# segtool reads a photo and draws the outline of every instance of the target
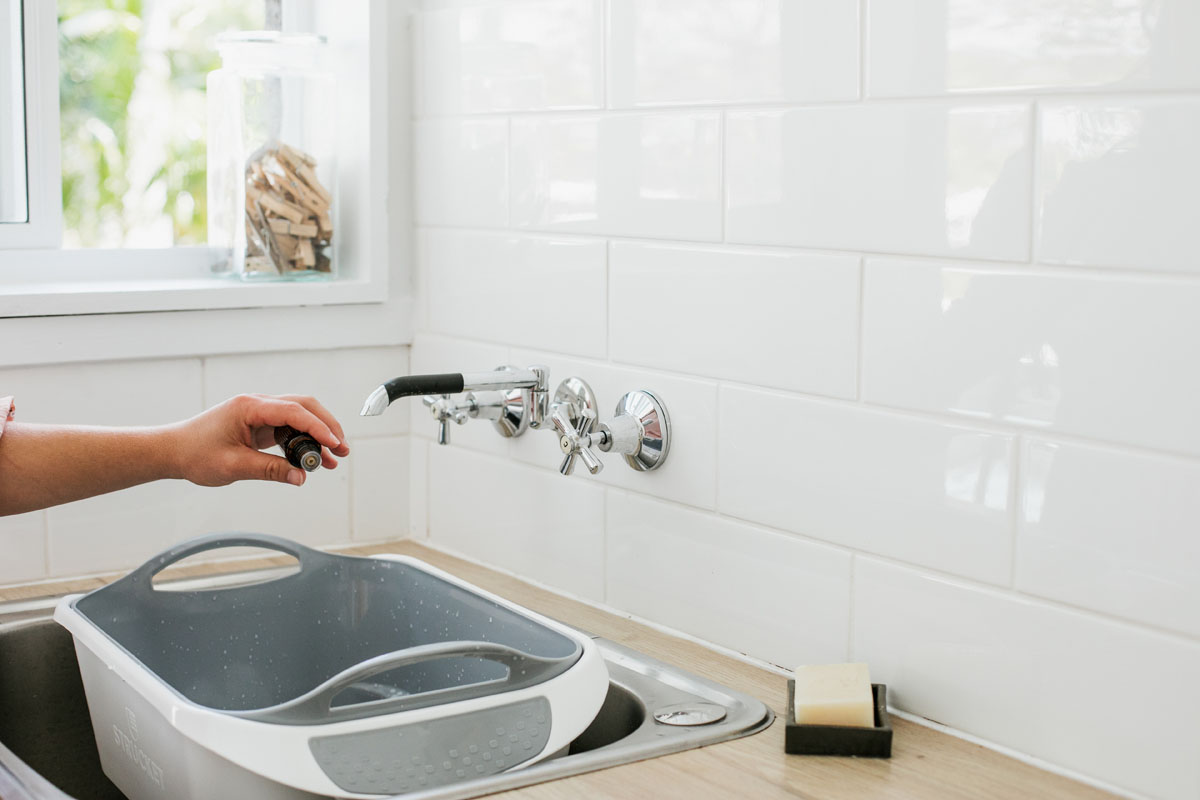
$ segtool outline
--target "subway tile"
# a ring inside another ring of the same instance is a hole
[[[424,253],[429,279],[429,329],[444,334],[486,341],[502,336],[505,343],[536,348],[550,340],[562,351],[583,356],[604,357],[606,350],[606,250],[604,241],[587,241],[454,231],[426,231]]]
[[[857,3],[830,3],[819,0],[611,0],[609,25],[612,56],[609,60],[610,104],[616,107],[682,103],[799,102],[857,99],[859,87],[859,24]]]
[[[859,285],[859,258],[848,256],[751,252],[683,246],[622,243],[612,245],[609,288],[611,356],[616,361],[803,392],[853,398],[856,391]],[[647,313],[648,299],[654,312]]]
[[[205,361],[205,404],[209,406],[241,393],[296,394],[313,396],[339,421],[350,442],[353,459],[354,437],[397,435],[407,431],[407,415],[403,409],[391,408],[381,416],[360,417],[359,413],[366,398],[379,384],[408,372],[408,347],[382,347],[326,351],[315,350],[212,357]]]
[[[1200,156],[1194,144],[1200,125],[1200,99],[1161,100],[1148,98],[1041,104],[1037,207],[1039,216],[1036,253],[1039,262],[1162,270],[1200,274],[1200,265],[1193,237],[1200,206],[1194,187],[1200,182]],[[1200,56],[1190,50],[1198,65]]]
[[[600,484],[564,480],[553,471],[538,470],[457,447],[430,447],[429,523],[431,543],[596,602],[603,600],[604,528],[604,489]]]
[[[793,667],[803,663],[833,663],[845,661],[849,633],[850,555],[845,552],[733,521],[620,492],[610,492],[607,507],[607,604],[778,665]]]
[[[55,576],[130,569],[164,549],[192,537],[216,532],[251,532],[273,534],[313,546],[350,541],[349,469],[341,467],[333,471],[319,470],[309,475],[304,487],[261,481],[246,481],[219,488],[199,487],[183,481],[160,481],[48,509],[49,572]]]
[[[399,539],[408,537],[411,484],[411,468],[408,437],[389,437],[362,441],[357,444],[352,462],[348,464],[352,486],[353,539],[371,541]]]
[[[929,103],[862,105],[779,111],[729,112],[726,124],[726,237],[729,241],[938,256],[962,255],[988,259],[1027,260],[1030,240],[1030,125],[1027,105],[956,105]]]
[[[1017,587],[1025,591],[1144,623],[1200,637],[1200,575],[1194,566],[1200,562],[1200,540],[1194,535],[1200,515],[1200,462],[1116,451],[1112,449],[1036,439],[1022,442],[1021,495],[1016,568]]]
[[[452,119],[414,122],[415,219],[418,224],[470,227],[505,227],[508,223],[508,119]]]
[[[507,347],[423,333],[414,338],[411,374],[425,374],[483,372],[507,365],[524,367],[528,364],[512,364]],[[503,455],[508,451],[507,440],[498,434],[490,423],[476,419],[469,420],[463,425],[451,424],[449,429],[451,445]],[[432,447],[440,447],[434,443],[438,430],[438,423],[431,415],[418,396],[399,401],[395,405],[405,404],[411,416],[412,433],[416,437],[430,442]]]
[[[44,578],[47,574],[46,555],[46,527],[44,511],[0,517],[0,584],[31,581]]]
[[[164,424],[188,418],[202,411],[202,372],[200,359],[180,359],[72,364],[0,369],[0,385],[5,393],[15,395],[18,421],[57,424],[135,426]]]
[[[567,108],[596,108],[603,104],[602,44],[603,24],[601,0],[558,0],[551,2],[507,2],[430,11],[414,15],[416,105],[419,116]]]
[[[600,421],[607,421],[614,414],[619,398],[627,392],[640,389],[652,392],[666,408],[671,424],[670,450],[662,466],[652,472],[639,472],[629,467],[619,454],[599,454],[605,468],[593,477],[579,464],[571,480],[555,475],[558,481],[570,480],[611,485],[702,508],[713,508],[715,502],[717,391],[715,383],[664,375],[658,372],[622,366],[582,361],[539,351],[514,351],[514,359],[521,364],[542,364],[549,368],[552,393],[568,376],[582,377],[595,392]],[[549,430],[531,431],[511,441],[510,452],[515,459],[555,470],[563,459],[556,432]]]
[[[982,4],[970,0],[891,0],[867,3],[868,89],[869,96],[906,96],[993,90],[1082,89],[1134,90],[1195,88],[1200,85],[1200,58],[1192,44],[1200,35],[1200,7],[1190,0],[1102,0],[1085,4],[1069,0],[999,0]]]
[[[1142,795],[1182,800],[1200,795],[1200,772],[1195,769],[1195,754],[1200,751],[1200,733],[1188,710],[1200,708],[1200,645],[988,590],[976,588],[865,558],[856,559],[854,581],[854,659],[869,662],[873,681],[889,684],[889,699],[900,708]]]
[[[719,400],[718,475],[718,509],[732,516],[788,530],[814,538],[993,583],[1009,583],[1012,539],[1009,497],[1013,437],[889,413],[738,388],[722,387]]]
[[[512,225],[517,228],[697,240],[719,240],[721,233],[719,114],[674,112],[653,114],[515,119],[512,123]]]
[[[1200,455],[1200,426],[1196,426],[1193,399],[1200,390],[1200,376],[1180,366],[1200,362],[1200,286],[1180,281],[1037,274],[904,261],[868,260],[865,275],[863,370],[863,397],[870,402],[1031,426],[1040,429]]]

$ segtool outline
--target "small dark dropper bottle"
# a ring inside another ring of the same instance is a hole
[[[276,444],[281,447],[288,462],[297,468],[301,468],[310,473],[320,466],[322,461],[320,444],[310,435],[287,426],[275,427],[274,436]]]

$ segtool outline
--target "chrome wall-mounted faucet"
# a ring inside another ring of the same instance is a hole
[[[381,414],[395,399],[423,394],[423,402],[439,425],[437,443],[444,445],[450,442],[450,423],[464,424],[470,419],[488,419],[503,437],[521,436],[527,429],[543,429],[548,420],[559,436],[559,444],[564,456],[559,472],[570,476],[578,459],[594,475],[604,468],[597,452],[619,452],[629,466],[641,472],[659,468],[668,456],[670,440],[670,419],[663,402],[650,391],[636,390],[622,396],[611,419],[600,421],[596,398],[588,383],[574,376],[561,382],[551,400],[548,389],[549,371],[543,366],[533,366],[523,369],[507,366],[488,372],[400,376],[376,388],[368,397],[360,414],[366,416]]]

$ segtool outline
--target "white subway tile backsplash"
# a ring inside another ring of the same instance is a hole
[[[202,372],[200,359],[90,363],[0,369],[0,391],[15,398],[18,421],[57,424],[123,426],[140,426],[170,423],[191,417],[202,410]]]
[[[1117,451],[1112,449],[1036,439],[1022,442],[1021,494],[1015,585],[1025,591],[1194,636],[1200,636],[1200,537],[1196,536],[1196,522],[1200,517],[1200,462]]]
[[[616,361],[804,392],[853,398],[856,390],[859,284],[859,258],[848,256],[735,251],[686,246],[619,243],[611,246],[610,315],[611,356]],[[647,298],[652,298],[653,312],[647,314]]]
[[[499,234],[433,230],[424,232],[423,252],[429,278],[429,328],[440,333],[487,341],[503,331],[505,342],[534,348],[552,340],[560,351],[584,356],[603,357],[606,351],[606,247],[603,241],[567,240]],[[463,370],[475,370],[479,367],[464,366]]]
[[[726,237],[729,241],[910,254],[1027,260],[1030,240],[1030,108],[1021,104],[979,106],[938,103],[910,103],[728,113],[726,125]]]
[[[964,427],[849,406],[725,386],[721,388],[718,448],[718,509],[727,514],[842,545],[994,583],[1009,583],[1012,542],[1010,496],[1012,437]]]
[[[610,45],[615,57],[609,58],[610,106],[619,107],[682,103],[802,102],[857,99],[859,86],[859,24],[857,3],[816,0],[610,0]]]
[[[1094,777],[1138,794],[1182,800],[1200,795],[1200,772],[1195,767],[1195,754],[1200,751],[1200,732],[1188,710],[1200,708],[1200,645],[988,590],[860,557],[855,561],[854,659],[869,662],[873,681],[889,684],[889,698],[898,707]]]
[[[720,240],[721,227],[719,114],[674,112],[653,114],[513,119],[512,124],[512,225],[517,228],[644,237]]]
[[[660,468],[652,472],[638,472],[627,466],[619,454],[601,454],[605,467],[598,475],[592,476],[580,465],[572,480],[611,485],[702,508],[712,508],[715,502],[717,405],[717,389],[715,383],[664,375],[657,372],[583,361],[536,351],[514,351],[513,358],[520,364],[542,364],[550,368],[551,389],[570,376],[581,376],[595,392],[601,421],[611,419],[621,395],[640,388],[654,393],[666,408],[672,427],[670,452]],[[554,431],[531,431],[512,441],[510,452],[514,458],[555,471],[563,458]]]
[[[429,469],[428,450],[432,445],[423,439],[410,436],[409,445],[410,462],[409,473],[410,479],[408,489],[408,513],[409,537],[425,540],[428,533],[428,473]]]
[[[1200,182],[1200,153],[1194,145],[1200,128],[1200,98],[1180,99],[1138,99],[1079,101],[1041,104],[1037,207],[1040,219],[1036,254],[1040,262],[1163,270],[1200,274],[1193,235],[1200,208],[1195,188]],[[1198,68],[1200,83],[1200,52],[1188,49]],[[1200,36],[1200,15],[1197,11],[1196,33]]]
[[[396,435],[407,431],[407,415],[402,408],[391,408],[381,416],[360,417],[359,413],[366,398],[373,389],[385,381],[408,372],[408,347],[383,347],[330,351],[303,351],[212,357],[205,361],[205,405],[210,406],[237,394],[248,393],[311,395],[327,408],[343,427],[353,452],[355,437]]]
[[[39,511],[22,514],[0,517],[0,584],[30,581],[46,577],[46,529],[45,514]]]
[[[355,540],[366,541],[400,539],[409,536],[409,515],[411,487],[411,466],[408,437],[388,437],[361,441],[356,444],[352,459],[343,462],[339,469],[348,467],[352,480],[352,536]]]
[[[418,115],[439,115],[561,108],[594,108],[603,105],[602,51],[603,0],[540,0],[536,2],[509,2],[430,11],[415,16],[416,70],[416,103]]]
[[[845,661],[849,634],[850,554],[734,521],[615,491],[609,493],[607,508],[607,604],[738,651],[790,668],[805,663],[833,663]]]
[[[414,121],[414,213],[417,224],[494,228],[507,226],[509,181],[508,172],[509,122],[505,119],[447,120]]]
[[[566,481],[554,471],[534,469],[459,448],[431,446],[429,484],[430,495],[429,524],[430,540],[436,545],[467,554],[594,602],[604,600],[604,487],[594,482]]]
[[[1188,282],[1047,275],[886,260],[867,260],[865,284],[863,364],[863,397],[869,402],[1033,426],[1037,428],[1192,454],[1200,456],[1200,426],[1196,425],[1193,399],[1200,390],[1200,376],[1183,366],[1200,362],[1200,285]]]
[[[1071,0],[996,0],[984,4],[968,0],[890,0],[867,3],[868,96],[907,96],[991,90],[1084,89],[1176,89],[1200,87],[1200,56],[1191,44],[1200,36],[1200,7],[1190,0],[1101,0],[1084,4]]]

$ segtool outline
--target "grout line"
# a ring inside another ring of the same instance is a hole
[[[738,101],[734,99],[707,102],[643,103],[631,108],[609,108],[602,106],[578,106],[553,108],[511,109],[453,114],[436,114],[420,117],[417,121],[491,118],[507,115],[525,117],[608,116],[658,115],[713,112],[720,110],[776,112],[831,109],[861,106],[867,101],[874,106],[933,104],[959,107],[994,106],[1000,104],[1023,105],[1033,102],[1095,103],[1153,101],[1193,101],[1200,97],[1200,89],[1168,89],[1115,92],[1099,89],[1053,90],[969,90],[957,93],[914,95],[886,95],[866,97],[865,69],[870,66],[865,51],[860,56],[860,86],[863,93],[860,98],[804,101]]]
[[[848,621],[847,630],[846,659],[849,664],[855,662],[854,634],[855,630],[855,592],[856,568],[858,557],[856,553],[852,553],[850,559],[848,590]]]
[[[1031,199],[1029,227],[1030,234],[1029,251],[1029,260],[1031,264],[1037,264],[1039,255],[1039,242],[1041,225],[1040,192],[1040,171],[1039,167],[1042,155],[1041,134],[1041,103],[1036,101],[1031,104],[1030,138],[1030,149],[1031,157],[1029,195]]]
[[[865,102],[867,98],[867,79],[869,32],[867,21],[869,0],[860,0],[858,5],[859,25],[859,75],[858,98],[859,102]]]
[[[863,403],[863,383],[865,344],[864,340],[865,328],[865,296],[866,258],[859,260],[859,281],[857,303],[857,354],[855,384],[855,400],[859,403]]]
[[[49,515],[45,509],[39,511],[43,533],[43,562],[42,577],[46,578],[50,578],[50,528]]]
[[[511,230],[514,204],[513,166],[514,156],[513,121],[511,116],[505,119],[506,147],[505,180],[505,230]]]
[[[450,233],[488,235],[518,235],[526,238],[594,241],[598,240],[692,249],[787,255],[792,254],[812,255],[851,256],[874,260],[892,260],[913,261],[952,268],[992,272],[998,275],[1016,275],[1052,278],[1111,280],[1138,280],[1190,284],[1200,283],[1200,274],[1166,270],[1063,264],[1031,263],[1027,260],[995,259],[935,255],[931,254],[845,249],[796,244],[770,244],[748,242],[707,240],[687,240],[665,237],[632,236],[610,233],[586,233],[545,229],[518,228],[514,229],[422,224],[416,230]]]
[[[610,109],[612,102],[610,80],[611,54],[610,50],[611,44],[611,0],[604,0],[600,5],[601,20],[600,31],[600,68],[601,90],[600,105],[602,109]]]
[[[1019,433],[1010,444],[1011,459],[1010,482],[1007,500],[1009,507],[1008,524],[1010,540],[1010,555],[1009,588],[1016,590],[1019,537],[1018,533],[1020,509],[1020,504],[1022,497],[1021,484],[1023,472],[1022,458],[1024,435]]]
[[[604,241],[605,254],[605,356],[608,363],[612,363],[612,336],[613,322],[612,293],[611,285],[612,281],[612,243],[609,239]]]
[[[727,163],[728,149],[728,115],[723,111],[719,114],[718,135],[718,177],[720,212],[720,242],[727,242],[727,221],[729,204],[727,179],[728,171]]]
[[[1113,450],[1125,455],[1147,455],[1192,464],[1200,460],[1200,455],[1156,448],[1152,446],[1109,440],[1045,428],[1039,428],[950,412],[930,411],[889,405],[877,401],[859,402],[852,398],[830,396],[726,379],[715,376],[686,373],[652,365],[601,360],[596,357],[550,350],[543,347],[516,345],[520,349],[537,355],[546,355],[578,362],[582,365],[650,373],[662,378],[705,383],[724,391],[730,389],[772,395],[786,399],[900,417],[908,420],[954,426],[996,435],[1011,436],[1021,435],[1038,439]],[[467,344],[496,346],[493,341],[429,331],[434,336]]]

